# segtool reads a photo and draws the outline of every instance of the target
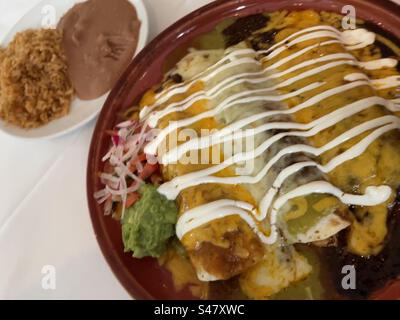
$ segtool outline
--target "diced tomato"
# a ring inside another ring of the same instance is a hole
[[[141,195],[137,192],[133,192],[133,193],[128,194],[126,201],[125,207],[128,208],[130,207],[139,200],[140,196]]]
[[[142,162],[146,160],[146,154],[143,153],[139,155],[134,159],[130,161],[129,170],[132,172],[136,172],[138,170],[137,165],[138,162]]]
[[[136,159],[135,160],[135,161],[139,161],[142,162],[146,160],[146,155],[147,154],[143,153],[139,155],[138,155]]]
[[[146,163],[142,171],[139,176],[140,179],[144,180],[148,178],[155,172],[159,169],[159,167],[158,163],[156,164],[152,164]]]

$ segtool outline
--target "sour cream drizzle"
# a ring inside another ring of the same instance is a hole
[[[398,110],[398,98],[391,101],[373,96],[349,104],[307,124],[288,122],[268,122],[255,128],[251,131],[246,131],[246,135],[255,135],[273,129],[287,129],[298,130],[275,134],[252,151],[236,154],[217,165],[181,176],[175,178],[159,187],[158,191],[170,199],[175,199],[182,190],[189,187],[207,183],[241,184],[259,182],[278,161],[287,154],[303,152],[317,156],[363,133],[372,130],[367,136],[344,152],[333,158],[325,165],[310,161],[295,163],[283,169],[261,201],[258,209],[248,203],[226,199],[215,201],[192,209],[186,212],[179,218],[176,228],[177,234],[180,239],[188,232],[210,221],[231,215],[239,215],[254,231],[264,243],[270,244],[276,241],[278,233],[277,227],[278,213],[287,201],[296,197],[314,193],[332,194],[346,204],[370,206],[385,202],[393,191],[387,186],[369,186],[363,195],[347,194],[326,181],[315,181],[298,187],[283,195],[279,195],[280,188],[286,179],[306,167],[316,167],[323,172],[328,172],[347,161],[361,155],[371,143],[384,134],[400,127],[400,121],[398,117],[390,115],[371,120],[354,127],[320,148],[300,144],[287,147],[279,151],[256,176],[215,177],[213,174],[231,165],[258,157],[274,143],[287,136],[309,137],[353,115],[374,105],[381,105],[392,111]],[[195,116],[172,122],[150,143],[145,148],[146,153],[155,155],[159,146],[166,137],[177,129],[188,126],[200,120],[215,116],[233,106],[259,101],[282,101],[322,86],[323,82],[313,83],[288,94],[272,95],[275,90],[292,84],[297,81],[343,64],[356,65],[367,70],[372,70],[388,67],[394,67],[398,62],[394,59],[388,58],[365,62],[359,62],[350,54],[344,53],[332,54],[300,63],[283,71],[277,72],[276,68],[317,47],[336,43],[344,45],[347,50],[353,50],[365,47],[375,42],[375,34],[364,29],[349,30],[341,32],[330,26],[316,26],[296,32],[267,50],[255,52],[251,49],[241,49],[230,52],[216,63],[185,84],[174,85],[156,96],[156,103],[143,109],[140,115],[141,119],[146,119],[151,127],[155,127],[160,119],[173,112],[184,111],[196,102],[215,98],[225,90],[242,83],[261,83],[273,79],[277,79],[302,68],[318,64],[325,63],[273,86],[236,93],[230,96],[213,108]],[[231,133],[254,122],[271,116],[289,114],[312,106],[329,97],[360,86],[370,85],[379,90],[400,86],[399,76],[392,76],[382,79],[370,79],[360,72],[344,76],[348,83],[316,95],[291,109],[277,110],[262,112],[237,121],[208,137],[196,138],[168,151],[161,159],[162,164],[173,163],[188,151],[204,148],[237,138]],[[253,56],[263,54],[261,62],[270,60],[294,45],[308,40],[320,38],[334,38],[304,48],[274,63],[260,72],[249,72],[230,76],[209,90],[197,92],[182,101],[167,105],[164,109],[157,111],[157,107],[167,102],[174,95],[186,92],[197,81],[208,81],[223,71],[244,63],[261,65]],[[262,221],[268,216],[271,230],[268,236],[258,228],[258,221]]]
[[[233,164],[240,162],[249,160],[259,156],[269,148],[274,143],[285,137],[291,136],[304,137],[310,137],[327,128],[348,117],[350,113],[355,114],[371,106],[379,103],[380,98],[367,98],[335,111],[336,114],[331,113],[323,117],[327,120],[318,125],[314,125],[322,119],[321,118],[309,124],[285,123],[271,123],[271,127],[258,128],[253,132],[258,133],[276,127],[282,124],[281,128],[285,129],[289,128],[294,129],[312,129],[307,131],[293,131],[280,133],[275,135],[268,139],[255,149],[249,152],[236,154],[230,158],[215,166],[177,177],[159,187],[159,191],[170,199],[175,199],[182,190],[192,186],[207,183],[237,184],[242,183],[258,183],[278,161],[285,155],[298,152],[303,152],[312,154],[317,156],[365,132],[388,123],[398,125],[397,116],[386,116],[375,119],[362,124],[344,133],[333,140],[329,143],[319,148],[315,148],[307,145],[294,145],[284,148],[272,158],[256,176],[214,177],[213,174],[226,168]],[[345,108],[350,112],[343,114]],[[264,215],[261,219],[265,218]]]
[[[220,142],[230,141],[225,139],[221,141],[217,140],[223,138],[228,134],[240,129],[251,123],[267,117],[278,115],[288,115],[310,107],[322,101],[327,98],[345,91],[356,88],[356,87],[368,85],[368,82],[364,81],[355,81],[326,91],[317,95],[290,109],[268,111],[253,115],[238,121],[207,137],[195,138],[182,144],[175,148],[173,148],[162,157],[161,163],[166,164],[176,162],[182,155],[188,151],[207,147]],[[291,123],[289,127],[284,122],[272,123],[268,123],[261,126],[264,130],[279,129],[309,129],[316,122],[323,122],[327,117],[331,121],[335,118],[331,115],[336,114],[336,111],[308,124]],[[343,114],[346,117],[353,115],[357,108],[366,108],[372,105],[367,103],[373,101],[386,106],[392,104],[381,98],[376,97],[363,100],[361,101],[366,103],[364,104],[358,104],[361,100],[357,102],[341,108],[340,120],[343,120]],[[254,130],[259,132],[259,127]],[[346,110],[346,113],[342,113]]]
[[[372,79],[372,80],[366,75],[362,73],[352,73],[352,74],[345,75],[344,80],[350,81],[363,80],[369,81],[370,85],[376,89],[377,90],[382,90],[390,88],[395,88],[400,86],[400,76],[398,75],[389,76],[385,78],[377,79]]]
[[[272,88],[249,90],[245,92],[240,92],[229,97],[213,109],[204,112],[189,118],[186,118],[182,120],[175,121],[171,121],[169,125],[161,131],[155,139],[148,144],[146,146],[144,150],[146,154],[150,154],[155,155],[159,146],[169,134],[178,129],[192,124],[205,118],[214,117],[219,113],[239,104],[251,103],[257,101],[267,101],[271,102],[282,101],[299,95],[303,93],[317,88],[323,85],[323,83],[317,82],[318,83],[313,83],[295,91],[282,95],[255,95],[258,94],[273,92]]]
[[[274,90],[291,84],[308,76],[316,74],[324,70],[343,64],[356,65],[357,61],[350,54],[340,53],[338,54],[332,54],[308,61],[299,64],[281,72],[272,74],[261,78],[251,78],[255,76],[265,75],[266,70],[259,72],[253,72],[243,73],[231,76],[225,79],[217,85],[207,91],[200,91],[182,101],[168,105],[165,109],[159,111],[159,112],[148,115],[149,123],[150,127],[155,127],[160,119],[171,113],[183,111],[190,107],[193,103],[204,99],[208,100],[216,97],[222,92],[235,85],[242,83],[261,83],[269,80],[278,78],[305,67],[322,62],[344,58],[349,60],[342,60],[328,64],[319,68],[313,69],[303,74],[289,79],[269,89]],[[178,93],[181,91],[180,89],[174,92]],[[229,65],[230,68],[233,65]],[[186,89],[190,87],[189,85]]]

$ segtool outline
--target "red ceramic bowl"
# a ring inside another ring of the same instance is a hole
[[[222,20],[231,17],[239,17],[262,12],[286,9],[291,10],[297,10],[310,9],[331,11],[340,13],[343,5],[352,5],[356,8],[358,17],[372,22],[392,34],[395,38],[400,39],[400,7],[388,1],[337,0],[238,0],[227,1],[223,0],[214,2],[195,11],[178,21],[162,33],[142,50],[140,54],[134,59],[109,96],[100,114],[91,142],[87,172],[87,194],[91,217],[95,233],[103,254],[120,282],[131,295],[138,299],[194,299],[188,290],[175,292],[169,272],[160,267],[155,259],[133,259],[129,253],[124,253],[122,241],[120,224],[109,217],[105,217],[101,208],[93,198],[93,193],[102,187],[96,173],[102,170],[103,166],[101,159],[109,147],[109,138],[105,132],[116,124],[120,112],[136,103],[145,91],[162,79],[162,69],[167,58],[172,52],[188,43],[194,38],[206,32],[211,31],[216,24]],[[394,283],[394,287],[381,291],[375,298],[400,298],[399,285]]]

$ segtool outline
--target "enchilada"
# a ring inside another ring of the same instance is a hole
[[[176,204],[178,211],[175,233],[200,282],[219,282],[231,278],[249,298],[269,298],[286,288],[311,277],[319,267],[302,255],[301,243],[326,253],[325,247],[336,246],[358,256],[379,256],[387,241],[387,223],[399,178],[396,164],[400,156],[398,148],[399,128],[397,88],[400,82],[396,68],[398,58],[383,56],[375,44],[378,35],[362,27],[351,30],[341,30],[339,15],[310,11],[278,12],[256,17],[257,28],[240,34],[237,42],[230,38],[226,49],[192,50],[169,71],[162,83],[145,93],[134,119],[138,126],[132,133],[139,136],[141,152],[154,162],[161,176],[157,184],[157,191],[162,197]],[[116,209],[123,215],[127,202],[122,191],[122,204]],[[224,35],[238,29],[234,23]],[[143,142],[143,136],[151,138]]]

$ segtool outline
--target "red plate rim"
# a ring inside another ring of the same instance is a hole
[[[228,17],[238,17],[261,12],[286,9],[291,10],[313,9],[340,12],[343,5],[352,5],[356,8],[358,17],[372,22],[400,39],[400,6],[388,1],[342,0],[304,0],[300,1],[284,0],[273,0],[269,1],[257,0],[220,0],[211,3],[189,14],[176,22],[159,35],[144,48],[134,59],[111,92],[101,111],[92,137],[88,159],[87,170],[87,197],[93,228],[102,252],[115,275],[132,297],[139,299],[194,299],[189,290],[171,293],[173,289],[173,284],[169,273],[157,265],[154,259],[134,259],[127,253],[123,252],[120,227],[116,221],[103,215],[101,206],[97,204],[93,197],[94,192],[101,188],[97,174],[102,168],[101,159],[109,146],[109,137],[104,132],[116,123],[118,113],[137,101],[147,89],[161,80],[163,63],[168,55],[175,49],[183,45],[195,37],[205,32],[212,30],[216,23]],[[400,298],[400,290],[394,290],[395,294],[388,297],[388,293],[393,286],[399,287],[397,281],[390,283],[387,290],[380,291],[383,299],[393,299]]]

